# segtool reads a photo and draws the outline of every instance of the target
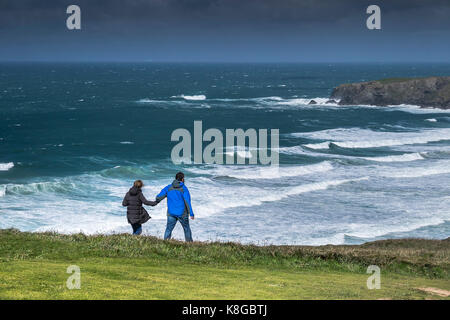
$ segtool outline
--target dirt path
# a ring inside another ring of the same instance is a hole
[[[449,297],[450,295],[450,291],[445,290],[436,288],[428,287],[422,287],[416,289],[429,293],[437,295],[444,297]]]

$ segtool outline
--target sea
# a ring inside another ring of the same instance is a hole
[[[68,63],[0,63],[0,228],[15,228],[23,231],[98,234],[131,233],[121,201],[135,179],[144,180],[143,195],[152,200],[161,189],[171,183],[178,171],[185,172],[185,182],[190,191],[195,218],[191,223],[194,240],[249,243],[260,245],[280,244],[295,245],[356,244],[383,239],[414,237],[440,239],[450,237],[450,111],[408,105],[388,106],[340,106],[329,98],[333,88],[341,84],[387,78],[450,75],[450,64],[328,63],[315,64],[295,63]],[[224,133],[228,129],[279,129],[279,137],[279,156],[279,168],[249,163],[249,150],[223,148],[223,152],[245,158],[246,164],[174,164],[170,155],[177,142],[170,139],[174,130],[183,128],[193,133],[194,121],[202,121],[203,129],[215,128]],[[155,207],[147,207],[152,218],[143,228],[143,234],[162,238],[165,229],[167,207],[165,200]],[[178,224],[173,238],[184,239],[182,228]]]

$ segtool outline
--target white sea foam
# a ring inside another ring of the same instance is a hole
[[[7,171],[14,167],[14,163],[12,162],[8,162],[10,163],[0,163],[0,171]]]
[[[93,233],[106,233],[128,230],[121,205],[121,199],[130,186],[126,181],[103,177],[97,174],[88,174],[80,176],[68,177],[51,181],[26,184],[2,186],[0,193],[2,197],[6,194],[13,199],[15,197],[26,200],[21,203],[21,211],[17,211],[14,206],[10,208],[5,204],[15,200],[11,200],[2,204],[5,214],[0,222],[11,217],[26,224],[26,229],[34,224],[38,224],[33,230],[41,231],[46,230],[53,230],[66,233],[78,232]],[[193,205],[200,218],[218,214],[230,208],[258,206],[265,202],[276,201],[303,193],[325,190],[330,187],[358,180],[340,179],[280,188],[268,188],[245,185],[226,186],[222,182],[212,180],[206,177],[194,177],[189,179],[189,188],[192,194],[196,195],[193,199]],[[169,182],[165,181],[152,181],[147,184],[144,193],[150,198],[157,193]],[[166,205],[160,205],[151,209],[150,213],[155,220],[164,220],[166,215]],[[295,168],[288,168],[280,173],[287,176],[315,171],[312,164],[306,171],[298,172],[292,172]],[[263,173],[268,179],[276,174],[270,170]],[[12,221],[13,225],[20,228],[22,226]],[[97,190],[97,185],[102,185],[101,190]],[[102,198],[97,201],[93,200],[97,196]],[[105,191],[111,195],[105,198]],[[208,186],[208,192],[205,192],[205,186]],[[321,164],[326,168],[327,164]]]
[[[292,146],[290,147],[280,147],[279,149],[279,153],[290,155],[302,155],[311,154],[301,146]]]
[[[158,105],[162,106],[175,105],[181,106],[184,105],[188,106],[188,101],[186,100],[162,100],[154,99],[144,98],[136,101],[137,103],[144,104]],[[181,96],[174,96],[171,98],[181,98]]]
[[[346,159],[362,159],[371,161],[382,162],[406,162],[419,160],[423,160],[425,159],[423,155],[427,153],[425,152],[406,153],[399,155],[384,156],[374,157],[363,157],[349,156],[337,154],[332,154],[316,152],[310,150],[306,150],[301,146],[294,146],[288,147],[279,148],[279,152],[284,154],[291,155],[303,155],[317,157],[335,158]]]
[[[121,196],[114,201],[83,201],[71,199],[57,195],[36,198],[32,201],[26,203],[21,207],[25,210],[19,212],[15,212],[15,218],[21,221],[31,220],[38,224],[34,231],[56,231],[64,233],[73,233],[82,232],[87,234],[106,233],[129,232],[129,227],[124,216],[123,211],[119,201],[128,188],[124,186],[117,189],[116,193]],[[311,192],[325,191],[329,188],[360,180],[333,180],[307,184],[291,187],[280,188],[276,190],[268,190],[264,191],[246,186],[224,189],[219,185],[211,185],[211,181],[199,178],[190,180],[189,188],[192,194],[198,195],[193,200],[194,211],[199,218],[203,218],[220,214],[229,209],[251,207],[285,199],[289,197]],[[164,229],[166,216],[166,205],[162,204],[156,207],[149,208],[149,213],[153,217],[152,224],[145,227],[146,232],[155,235],[161,236]],[[147,195],[152,194],[159,191],[160,187],[151,185],[144,191]],[[209,183],[209,192],[203,194],[205,183]],[[203,232],[199,232],[198,237],[204,238]],[[59,201],[49,201],[54,198]],[[53,212],[50,217],[47,212]],[[244,194],[250,195],[243,198]],[[20,224],[15,226],[20,228]]]
[[[396,168],[394,172],[390,172],[382,174],[386,177],[395,178],[417,178],[429,176],[446,174],[450,173],[450,162],[447,162],[444,164],[432,167],[414,167]]]
[[[318,97],[314,98],[294,98],[280,99],[277,103],[278,105],[291,106],[323,106],[334,107],[338,106],[341,108],[373,108],[380,109],[384,111],[400,111],[418,114],[445,113],[450,113],[450,109],[427,108],[423,108],[419,106],[415,105],[406,104],[394,105],[383,106],[369,105],[339,105],[340,99],[331,99],[327,97]],[[317,103],[312,105],[309,104],[313,100]],[[330,101],[335,100],[335,103]]]
[[[261,167],[247,166],[219,166],[207,169],[197,169],[193,168],[188,170],[198,174],[206,174],[216,176],[226,176],[241,179],[275,179],[287,177],[292,177],[326,172],[334,169],[329,161],[324,161],[319,163],[310,165],[302,166],[274,167],[276,166]]]
[[[358,159],[358,157],[348,156],[340,154],[318,152],[320,151],[309,150],[303,146],[294,146],[290,147],[283,147],[279,148],[279,153],[289,155],[302,155],[312,157],[316,159],[318,158],[343,159]]]
[[[417,114],[433,114],[446,113],[450,113],[450,109],[430,108],[423,108],[419,106],[415,105],[402,104],[400,105],[392,105],[387,107],[388,112],[389,111],[396,111],[396,110]],[[385,107],[378,107],[381,108],[387,108]]]
[[[339,100],[333,102],[328,98],[319,97],[313,98],[284,98],[277,96],[269,96],[267,97],[245,98],[238,98],[234,99],[230,98],[222,98],[210,99],[211,101],[224,102],[240,102],[244,104],[238,107],[257,108],[259,107],[254,105],[255,104],[265,108],[273,108],[278,109],[300,107],[328,106],[333,107],[338,106]],[[317,103],[309,105],[313,99]],[[246,102],[251,104],[245,104]]]
[[[5,214],[0,217],[0,224],[37,231],[45,231],[52,230],[65,233],[83,232],[88,234],[126,232],[130,231],[124,215],[124,209],[120,204],[123,196],[129,188],[129,181],[103,177],[99,174],[84,175],[25,185],[9,185],[6,194],[12,199],[2,198],[0,204]],[[354,193],[336,187],[348,183],[354,183],[367,179],[338,178],[335,170],[331,175],[315,175],[307,178],[319,181],[294,185],[284,185],[276,187],[270,183],[256,181],[247,183],[217,179],[211,179],[211,175],[233,173],[241,179],[242,175],[233,167],[220,166],[198,170],[208,176],[188,177],[188,186],[193,197],[193,208],[202,223],[204,218],[220,215],[225,211],[231,215],[244,214],[249,211],[264,212],[264,206],[289,206],[297,201],[289,198],[308,193],[313,194],[302,196],[302,199],[328,199],[336,194],[345,202]],[[382,234],[390,231],[409,230],[414,216],[408,222],[408,228],[397,228],[386,229],[378,223],[364,222],[352,224],[346,222],[339,228],[334,227],[338,220],[332,220],[333,225],[325,224],[323,229],[318,228],[315,220],[304,221],[305,226],[321,232],[324,237],[317,237],[314,231],[306,232],[303,238],[300,231],[295,230],[292,236],[282,233],[269,239],[270,243],[299,243],[316,245],[330,243],[344,243],[344,235],[363,236],[378,235],[377,230]],[[212,237],[223,235],[223,239],[246,242],[262,241],[255,230],[263,230],[263,223],[251,228],[249,237],[239,229],[225,231],[220,228],[212,229],[199,223],[193,226],[196,238],[200,240],[207,240]],[[164,202],[156,207],[148,208],[153,219],[151,224],[145,225],[145,233],[161,237],[164,230],[167,206]],[[149,180],[144,191],[147,198],[152,199],[169,181]],[[314,166],[328,167],[327,161],[319,164],[299,167],[299,172],[294,171],[298,169],[292,166],[279,169],[287,169],[281,174],[303,174],[306,166],[312,173]],[[21,211],[17,211],[11,204],[15,202],[14,197],[25,200],[21,203]],[[331,214],[329,206],[325,205],[319,215]],[[174,234],[177,239],[182,239],[182,230],[178,227]],[[269,179],[277,174],[270,170],[263,173]],[[249,170],[245,173],[254,179],[254,169],[244,166]],[[292,227],[298,228],[293,214]],[[392,173],[392,168],[387,169],[383,172],[387,174]],[[423,219],[425,225],[430,223],[430,219]],[[440,168],[445,168],[445,163],[439,163]],[[438,214],[441,220],[442,212],[435,210]],[[412,167],[411,171],[424,169]],[[216,172],[215,169],[223,169],[223,172]],[[0,196],[5,188],[0,188]],[[281,214],[275,210],[274,215]],[[393,223],[399,222],[394,218]]]
[[[361,177],[363,178],[353,179],[349,179],[333,180],[320,182],[301,185],[294,187],[285,188],[285,192],[280,196],[283,198],[289,196],[301,194],[307,192],[317,191],[321,190],[325,190],[329,188],[330,187],[352,182],[356,182],[369,179],[366,177]]]
[[[237,155],[238,157],[243,158],[250,159],[257,155],[259,148],[253,148],[241,146],[234,146],[230,147],[225,147],[226,152],[223,153],[223,154],[231,156]]]
[[[306,106],[304,105],[313,106],[338,106],[339,100],[332,102],[332,100],[328,98],[325,98],[318,97],[314,98],[300,98],[284,99],[281,101],[277,102],[278,105],[295,106]],[[309,104],[313,101],[317,102],[315,103],[317,104]]]
[[[251,151],[241,150],[237,150],[235,151],[230,151],[223,153],[226,155],[234,156],[236,154],[237,156],[241,158],[245,158],[249,159],[253,157]]]
[[[141,103],[151,103],[164,102],[166,102],[161,100],[157,100],[146,98],[142,98],[144,99],[140,99],[136,102]]]
[[[382,226],[378,224],[365,223],[365,224],[360,223],[356,224],[348,225],[350,230],[345,235],[361,238],[371,238],[380,237],[392,233],[396,233],[409,232],[420,228],[437,225],[444,223],[445,221],[444,219],[437,217],[428,217],[425,219],[415,219],[412,221],[405,221],[401,219]]]
[[[424,121],[433,122],[437,122],[437,119],[433,118],[429,118],[431,119],[427,119]]]
[[[272,103],[281,101],[285,100],[283,98],[276,96],[269,96],[267,97],[245,98],[219,98],[211,99],[212,101],[229,102],[251,102],[268,103]]]
[[[53,231],[69,234],[74,233],[96,234],[100,233],[104,234],[113,233],[122,230],[128,230],[127,226],[127,222],[122,215],[110,214],[121,210],[120,206],[116,202],[106,201],[102,203],[97,203],[81,201],[77,201],[65,198],[63,199],[60,198],[60,205],[52,205],[48,203],[41,203],[42,207],[32,208],[28,208],[27,213],[28,218],[33,218],[34,220],[41,221],[41,226],[34,230],[38,232]],[[72,214],[67,214],[68,210],[71,210]],[[51,217],[48,216],[48,212],[52,213]]]
[[[200,102],[207,99],[206,98],[191,96],[193,97],[181,96],[171,96],[172,100],[159,100],[144,98],[146,99],[141,99],[135,102],[142,104],[147,104],[152,106],[166,108],[173,107],[177,107],[203,109],[208,109],[212,107],[206,103],[193,103],[197,101]]]
[[[406,153],[408,154],[397,155],[378,157],[362,157],[362,158],[370,161],[383,162],[406,162],[419,160],[423,160],[425,158],[420,154],[422,153]]]
[[[367,105],[339,105],[340,99],[331,99],[327,97],[300,98],[296,97],[284,98],[277,96],[258,97],[248,98],[207,98],[207,96],[203,94],[193,95],[186,95],[182,94],[172,96],[168,99],[157,99],[143,98],[135,101],[139,103],[157,104],[179,104],[183,102],[187,103],[190,101],[202,101],[207,100],[213,102],[242,102],[238,105],[227,106],[227,107],[250,108],[263,108],[282,109],[286,108],[290,109],[295,108],[307,108],[322,107],[334,108],[338,107],[343,109],[346,108],[364,108],[379,109],[385,111],[400,111],[418,114],[431,114],[450,113],[450,109],[422,108],[419,106],[403,104],[401,105],[381,106]],[[315,103],[310,103],[315,100]]]
[[[305,147],[318,150],[319,149],[329,149],[330,145],[331,142],[329,141],[326,142],[310,144],[306,144],[304,145]]]
[[[224,189],[222,185],[216,184],[211,184],[210,180],[206,178],[196,178],[195,182],[190,184],[189,188],[192,194],[202,194],[201,200],[197,198],[195,205],[197,211],[200,212],[202,217],[212,216],[220,213],[226,210],[235,208],[259,206],[267,202],[273,202],[282,200],[291,196],[299,195],[304,193],[320,191],[326,190],[331,187],[352,182],[355,182],[367,179],[368,178],[348,179],[338,179],[287,187],[272,189],[262,189],[250,186],[238,186]],[[206,183],[208,184],[208,192],[202,192]]]
[[[389,112],[392,111],[399,111],[411,113],[416,114],[429,114],[450,113],[450,109],[430,108],[424,108],[417,105],[405,104],[400,104],[398,105],[389,105],[385,106],[369,105],[342,105],[339,107],[346,108],[363,108],[378,109]]]
[[[186,100],[195,101],[199,101],[206,100],[206,96],[204,95],[182,95],[178,96],[174,96],[171,98],[182,98]]]
[[[385,111],[400,111],[418,114],[446,113],[450,113],[450,109],[427,108],[423,108],[419,106],[406,104],[384,106],[368,105],[339,105],[340,99],[331,99],[328,97],[302,98],[293,97],[291,98],[283,98],[276,96],[271,96],[269,97],[263,97],[243,99],[244,98],[230,99],[214,99],[214,100],[227,102],[240,101],[244,101],[255,102],[263,105],[276,108],[283,107],[325,107],[335,107],[339,106],[339,108],[366,108],[379,109]],[[317,103],[309,105],[313,99]],[[252,107],[251,105],[246,107]]]
[[[88,186],[81,183],[77,183],[69,179],[60,179],[62,180],[51,181],[39,182],[24,184],[10,184],[5,186],[5,193],[7,192],[12,195],[30,195],[40,193],[56,193],[65,194],[78,192],[82,192],[85,187],[87,191]]]
[[[404,145],[419,144],[425,144],[431,142],[450,140],[450,128],[434,129],[427,129],[417,132],[392,132],[374,131],[367,129],[354,128],[348,129],[340,128],[338,129],[325,130],[312,132],[296,133],[291,134],[291,136],[319,140],[328,140],[328,141],[317,143],[305,144],[305,147],[316,149],[328,149],[331,143],[340,147],[347,148],[372,148]]]
[[[123,141],[119,143],[122,144],[129,145],[134,144],[134,142],[128,141]]]
[[[339,245],[344,244],[346,236],[364,239],[371,239],[384,236],[393,233],[397,233],[410,232],[425,227],[438,225],[444,223],[445,220],[438,218],[428,218],[426,219],[421,219],[410,222],[405,222],[404,220],[396,221],[389,221],[391,222],[383,225],[372,223],[353,223],[340,226],[335,229],[346,230],[343,232],[339,232],[333,235],[325,237],[309,239],[305,241],[301,242],[301,244],[308,245],[327,245],[325,244]]]
[[[206,100],[212,102],[242,102],[238,105],[227,105],[227,107],[247,108],[258,109],[262,108],[267,109],[278,109],[307,108],[322,107],[334,108],[338,107],[343,109],[346,108],[364,108],[379,109],[385,111],[400,111],[418,114],[429,114],[450,113],[450,109],[422,108],[419,106],[403,104],[401,105],[381,106],[367,105],[339,105],[339,99],[331,99],[327,97],[301,98],[296,97],[284,98],[277,96],[258,97],[248,98],[207,98],[207,96],[202,94],[196,95],[186,95],[182,94],[169,97],[173,100],[160,100],[145,98],[137,100],[138,103],[159,104],[175,104],[179,105],[183,103],[187,103],[192,107],[189,101],[202,101]],[[198,107],[211,108],[207,104]],[[317,103],[310,104],[313,99]]]
[[[300,107],[323,106],[338,106],[339,100],[333,102],[328,98],[323,98],[319,97],[313,98],[284,98],[277,96],[270,96],[266,97],[262,97],[243,99],[213,99],[217,101],[230,102],[242,101],[240,102],[251,102],[263,105],[265,107],[281,108],[286,107],[292,108],[293,107]],[[309,105],[313,99],[317,103]]]

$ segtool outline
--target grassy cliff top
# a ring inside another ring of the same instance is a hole
[[[448,277],[450,269],[450,238],[443,240],[405,239],[376,241],[360,245],[291,246],[267,246],[245,245],[236,243],[202,242],[187,243],[173,240],[166,241],[153,237],[123,234],[87,236],[83,234],[64,235],[55,233],[31,233],[21,232],[14,229],[0,230],[0,260],[31,259],[52,259],[56,260],[96,258],[140,258],[164,260],[176,260],[195,264],[218,265],[229,267],[238,265],[283,266],[298,268],[329,268],[343,270],[353,270],[358,269],[365,271],[368,265],[377,265],[388,270],[416,273],[434,277]]]
[[[82,234],[64,235],[53,233],[28,233],[10,229],[0,231],[0,299],[449,299],[450,293],[449,263],[450,249],[450,240],[430,240],[412,239],[377,241],[358,246],[259,246],[230,243],[187,243],[176,241],[164,241],[155,237],[135,236],[124,234],[87,236]],[[371,290],[367,287],[368,276],[367,269],[369,265],[377,265],[381,271],[381,289]],[[66,268],[76,265],[81,273],[81,288],[71,291],[66,285],[70,275]]]

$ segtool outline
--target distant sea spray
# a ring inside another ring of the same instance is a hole
[[[12,162],[8,162],[10,163],[0,163],[0,171],[7,171],[14,167],[14,163]]]

